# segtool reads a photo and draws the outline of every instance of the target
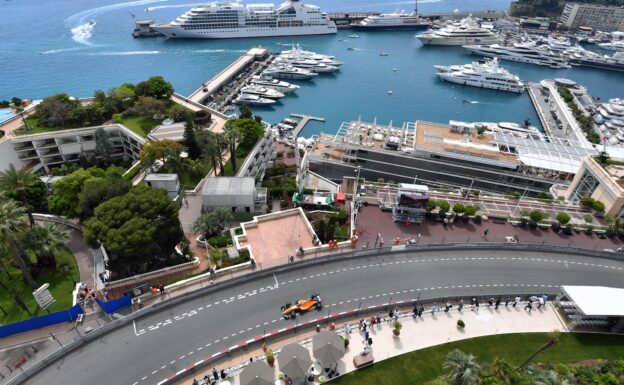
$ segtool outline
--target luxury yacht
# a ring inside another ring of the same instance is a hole
[[[487,45],[501,42],[503,39],[492,31],[481,27],[477,24],[476,20],[471,17],[462,20],[459,24],[448,26],[438,30],[423,33],[416,36],[424,45],[444,45],[455,46],[476,44]]]
[[[488,45],[468,45],[463,46],[474,54],[489,57],[497,57],[502,60],[507,60],[525,63],[548,66],[552,68],[570,68],[570,66],[566,61],[562,55],[552,52],[547,45],[539,45],[534,41],[524,43],[517,43],[511,46],[503,46],[498,44]]]
[[[570,64],[575,65],[618,71],[624,71],[624,52],[615,52],[612,56],[598,54],[594,52],[587,50],[581,48],[581,49],[572,50],[567,52]]]
[[[310,79],[318,75],[318,74],[307,70],[286,65],[277,65],[269,67],[263,71],[263,75],[278,79],[305,80]]]
[[[259,86],[260,85],[249,85],[241,88],[241,93],[251,95],[256,95],[262,98],[274,99],[278,99],[284,97],[284,94],[271,88]]]
[[[237,98],[233,100],[233,103],[238,104],[261,105],[267,105],[274,104],[276,101],[272,99],[264,98],[260,97],[256,95],[248,94],[240,94]]]
[[[498,65],[498,59],[494,58],[493,60],[483,64],[475,63],[469,65],[471,67],[456,71],[439,72],[437,75],[442,79],[451,82],[476,87],[485,88],[504,91],[522,93],[525,87],[524,83],[516,76],[512,74]]]
[[[276,79],[269,78],[260,76],[253,76],[249,83],[252,84],[270,88],[283,93],[289,93],[294,91],[300,87],[300,86]]]

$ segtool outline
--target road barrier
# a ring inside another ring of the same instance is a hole
[[[455,251],[459,253],[468,250],[533,252],[541,252],[547,254],[566,254],[602,258],[620,261],[624,261],[624,255],[612,252],[564,247],[554,248],[548,245],[514,244],[499,243],[501,244],[481,243],[467,244],[433,244],[405,245],[398,248],[389,247],[354,251],[302,260],[265,269],[256,269],[249,274],[233,278],[229,280],[215,283],[192,292],[185,293],[162,302],[147,306],[124,317],[115,320],[65,345],[40,361],[25,369],[15,377],[7,382],[7,385],[14,385],[22,383],[64,356],[120,327],[145,316],[168,309],[179,304],[214,292],[218,290],[222,290],[257,279],[264,279],[273,275],[293,270],[330,262],[351,260],[355,258],[392,255],[406,253],[419,253],[443,251]],[[341,316],[351,316],[355,315],[354,311],[337,313]],[[277,330],[275,335],[287,331],[294,330],[294,326],[285,330]],[[318,320],[314,320],[295,327],[302,327]],[[368,307],[359,311],[365,310],[372,311],[376,307]],[[504,295],[514,295],[509,292]],[[403,306],[409,303],[401,302]],[[392,305],[400,304],[395,301]],[[320,318],[321,321],[328,318]],[[213,358],[219,357],[220,353]]]
[[[0,326],[0,338],[8,337],[9,336],[34,330],[61,323],[74,321],[79,315],[84,313],[84,312],[80,305],[77,304],[66,310],[52,313],[37,317],[33,317],[26,320],[6,325]]]
[[[110,314],[115,312],[121,309],[131,305],[131,298],[128,296],[124,296],[115,300],[107,301],[103,301],[96,297],[96,301],[100,307],[103,309],[106,314]]]

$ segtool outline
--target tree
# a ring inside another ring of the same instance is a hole
[[[18,241],[24,234],[28,228],[28,218],[24,208],[18,205],[17,202],[11,199],[0,199],[0,241],[7,243],[9,245],[10,251],[15,262],[22,272],[27,284],[36,289],[37,285],[31,274],[28,266],[22,255],[21,251],[18,246]]]
[[[242,119],[252,119],[253,117],[253,115],[250,109],[250,108],[245,105],[241,105],[239,108],[239,118]]]
[[[526,360],[522,364],[518,366],[518,370],[522,369],[527,365],[538,355],[549,348],[556,345],[559,341],[560,331],[558,330],[553,330],[548,336],[548,341],[533,354]]]
[[[540,373],[533,379],[532,385],[567,385],[570,383],[566,380],[560,380],[558,377],[556,372],[552,370],[548,370]]]
[[[229,150],[231,162],[232,172],[236,173],[237,168],[236,155],[236,147],[237,143],[242,137],[242,135],[234,121],[231,120],[226,122],[224,129],[223,136],[224,134],[224,140],[227,144]]]
[[[134,113],[138,115],[150,118],[154,116],[162,115],[166,109],[166,104],[161,100],[148,96],[140,96],[135,104],[133,108]]]
[[[98,128],[95,132],[95,151],[97,155],[102,158],[104,165],[111,165],[111,155],[113,150],[113,146],[110,140],[107,132],[102,128]]]
[[[253,119],[238,119],[231,121],[237,129],[241,137],[241,145],[247,149],[251,149],[256,142],[264,135],[264,127]]]
[[[78,196],[78,203],[75,211],[82,222],[93,216],[95,210],[97,206],[111,198],[124,195],[130,191],[132,185],[131,182],[126,180],[121,177],[107,177],[103,179],[98,178],[89,180],[85,182]]]
[[[198,144],[197,139],[195,133],[195,128],[192,120],[187,120],[184,127],[184,131],[183,142],[185,147],[189,158],[192,159],[198,159],[201,155],[201,150]]]
[[[30,317],[34,316],[30,310],[20,297],[14,291],[10,289],[10,286],[5,285],[0,278],[0,287],[3,289],[12,296],[18,306],[21,307]]]
[[[13,96],[11,100],[11,102],[15,108],[16,107],[22,106],[22,104],[23,100],[21,98],[14,96]]]
[[[48,204],[50,212],[57,215],[61,215],[73,218],[77,216],[76,207],[76,202],[78,202],[78,197],[84,185],[88,180],[95,179],[100,180],[106,176],[106,172],[104,170],[94,167],[85,170],[81,168],[64,177],[53,184],[54,193],[48,199]]]
[[[494,370],[494,374],[486,377],[494,377],[501,381],[504,384],[508,385],[512,385],[519,384],[521,377],[520,372],[506,360],[498,357],[496,357],[492,365]]]
[[[450,210],[450,203],[447,201],[438,201],[437,203],[439,208],[439,212],[440,214],[444,214]]]
[[[183,122],[191,120],[194,118],[194,113],[186,108],[178,104],[174,104],[170,109],[168,114],[170,118],[176,122]]]
[[[194,122],[197,126],[202,127],[207,126],[210,122],[212,117],[209,111],[204,110],[195,111]]]
[[[326,224],[324,220],[320,220],[315,227],[315,231],[320,241],[324,244],[327,242],[325,232],[326,234]]]
[[[24,168],[16,169],[14,165],[10,164],[7,170],[0,172],[0,190],[4,192],[6,195],[14,198],[22,203],[27,212],[31,228],[35,224],[32,212],[33,205],[29,199],[29,192],[42,181],[37,176]],[[34,198],[31,194],[30,199]]]
[[[37,107],[37,115],[42,123],[49,127],[65,127],[66,122],[75,120],[78,114],[77,112],[81,107],[80,102],[72,98],[66,94],[60,93],[44,98],[42,102]]]
[[[556,219],[561,225],[564,225],[570,222],[571,218],[571,217],[568,213],[562,212],[557,214]]]
[[[460,203],[457,203],[453,205],[452,210],[455,213],[460,215],[464,213],[466,209],[464,205]]]
[[[16,113],[20,116],[22,123],[26,130],[30,130],[30,127],[27,122],[24,115],[24,107],[22,107],[21,105],[19,106],[14,107]]]
[[[30,249],[36,254],[38,264],[47,268],[56,268],[56,264],[55,255],[69,239],[68,235],[60,225],[53,223],[43,223],[45,224],[33,226],[26,235],[23,240],[24,246]]]
[[[164,164],[169,158],[179,158],[180,154],[184,148],[181,144],[169,139],[165,139],[157,141],[146,143],[142,148],[140,152],[140,159],[144,166],[152,165],[155,161],[160,161]]]
[[[473,355],[465,353],[457,349],[455,349],[448,354],[444,367],[451,370],[452,385],[464,385],[479,384],[479,373],[481,369]]]
[[[206,239],[213,235],[219,234],[225,227],[228,222],[232,220],[232,215],[227,209],[219,208],[211,212],[202,214],[193,224],[193,230],[197,233],[203,235]]]
[[[533,210],[529,215],[529,217],[533,222],[538,223],[544,219],[545,219],[545,213],[539,210]]]
[[[106,249],[110,258],[107,268],[120,275],[129,276],[165,266],[170,264],[175,253],[175,246],[184,237],[178,215],[178,207],[167,195],[166,191],[145,186],[137,186],[125,195],[112,198],[101,204],[95,209],[94,216],[86,221],[84,225],[84,236],[87,243],[93,247],[97,247],[101,243]]]
[[[123,111],[133,106],[136,100],[135,86],[129,83],[125,83],[110,91],[109,96],[114,105],[114,110],[117,112]],[[104,100],[102,104],[106,104],[106,100]]]
[[[208,131],[201,131],[202,133],[200,137],[202,152],[202,157],[212,164],[216,176],[221,172],[223,172],[223,141],[221,135]]]
[[[148,79],[137,84],[135,88],[135,92],[139,97],[143,96],[152,97],[158,99],[169,99],[174,91],[173,87],[170,82],[165,81],[163,77],[159,76],[153,76]]]

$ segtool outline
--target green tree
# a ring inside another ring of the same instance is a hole
[[[556,219],[560,224],[564,225],[570,222],[571,218],[571,217],[568,213],[562,212],[557,214]]]
[[[186,108],[178,104],[174,104],[169,110],[168,114],[170,118],[176,122],[183,122],[191,120],[194,118],[194,113]]]
[[[163,77],[159,76],[153,76],[148,79],[137,84],[134,91],[140,98],[141,96],[152,97],[158,99],[169,99],[173,93],[174,89],[170,82],[165,81]]]
[[[38,287],[30,272],[29,266],[23,256],[18,244],[19,239],[24,235],[28,228],[28,218],[24,208],[19,206],[17,202],[11,199],[0,199],[0,241],[8,244],[13,258],[19,268],[22,272],[27,284],[34,288]]]
[[[154,116],[161,115],[165,112],[166,108],[166,104],[161,100],[148,96],[140,96],[136,102],[133,108],[133,112],[138,115],[146,117],[151,119]]]
[[[450,210],[450,203],[447,201],[438,201],[437,203],[439,208],[439,212],[440,214],[444,214]]]
[[[66,94],[60,93],[44,98],[42,102],[37,107],[36,116],[39,118],[40,122],[49,127],[65,127],[66,124],[75,120],[79,115],[77,111],[81,108],[79,101],[72,98]]]
[[[481,369],[474,356],[470,354],[467,354],[457,349],[455,349],[448,354],[444,368],[451,371],[450,375],[452,380],[452,385],[464,385],[479,384],[480,376],[479,374]]]
[[[11,100],[11,102],[15,108],[16,107],[21,106],[23,101],[22,100],[21,98],[14,96],[13,96]]]
[[[168,160],[172,158],[179,158],[180,154],[184,148],[182,145],[172,140],[166,139],[147,143],[142,147],[140,153],[140,159],[144,166],[144,167],[151,166],[155,161],[160,161],[164,164]]]
[[[545,213],[539,210],[534,210],[529,214],[529,218],[534,222],[537,223],[541,221],[545,218]]]
[[[131,182],[126,180],[121,177],[110,176],[105,178],[94,178],[85,182],[78,196],[78,203],[76,208],[76,212],[79,218],[83,221],[93,216],[95,210],[97,206],[111,198],[124,195],[130,191],[131,187]]]
[[[95,215],[84,223],[84,238],[91,246],[96,247],[101,241],[109,255],[108,269],[120,275],[128,276],[169,265],[175,253],[175,245],[182,240],[183,234],[178,214],[178,207],[167,195],[166,191],[145,186],[137,186],[125,195],[112,198],[101,204],[95,210]]]
[[[244,119],[252,119],[253,117],[252,111],[251,111],[249,107],[245,105],[241,105],[239,108],[239,118]]]
[[[189,158],[194,160],[199,158],[201,155],[201,150],[198,144],[197,139],[195,133],[195,129],[194,124],[192,120],[187,120],[184,127],[184,131],[183,142],[187,152]]]
[[[33,208],[38,203],[36,190],[37,188],[41,189],[41,180],[34,174],[24,168],[16,169],[14,165],[10,164],[7,170],[0,172],[0,190],[10,197],[12,197],[22,203],[27,212],[31,228],[35,224],[32,212]]]
[[[318,221],[315,227],[315,231],[321,243],[325,244],[327,242],[326,237],[326,222],[323,220],[319,220],[321,221]]]
[[[56,268],[56,254],[69,239],[68,235],[60,225],[53,223],[43,223],[43,224],[32,227],[23,239],[24,246],[32,250],[37,257],[37,263],[42,266],[48,268]]]
[[[76,205],[78,201],[78,197],[85,183],[89,180],[93,179],[100,180],[106,176],[106,171],[93,167],[85,170],[81,168],[64,177],[53,184],[54,193],[48,199],[48,204],[50,212],[57,215],[61,215],[73,218],[77,216]]]
[[[236,122],[231,120],[225,123],[223,135],[224,135],[224,140],[228,147],[230,155],[232,171],[235,174],[237,169],[236,152],[236,146],[238,141],[243,137],[240,130],[238,129],[237,124],[233,123]]]
[[[26,130],[30,130],[30,127],[27,122],[24,115],[24,107],[20,106],[16,106],[18,107],[14,107],[15,112],[20,116],[21,120],[23,125]]]
[[[20,297],[10,288],[10,284],[8,287],[0,278],[0,288],[1,288],[7,292],[14,300],[19,307],[21,307],[30,317],[34,316],[30,310]],[[3,310],[6,316],[6,311]]]
[[[125,83],[111,90],[110,94],[110,98],[114,104],[114,111],[119,112],[123,111],[133,106],[136,100],[135,86],[129,83]],[[105,100],[103,104],[107,104]],[[111,114],[115,112],[111,112]]]
[[[213,169],[216,175],[224,171],[223,162],[223,140],[220,134],[215,133],[208,131],[201,131],[200,139],[199,140],[202,151],[202,158],[206,160],[207,162],[212,163]]]
[[[566,380],[559,379],[556,372],[552,370],[548,370],[540,373],[532,380],[532,385],[567,385],[570,383]]]
[[[197,233],[204,235],[205,239],[209,238],[210,236],[219,234],[233,218],[231,213],[227,209],[219,208],[211,212],[203,213],[193,224],[193,230]]]
[[[107,132],[102,128],[98,128],[95,132],[95,151],[98,157],[100,157],[105,165],[110,165],[112,161],[111,155],[113,150],[113,146],[110,140]]]
[[[453,205],[452,211],[455,213],[460,215],[464,213],[466,209],[464,205],[460,203],[457,203]]]

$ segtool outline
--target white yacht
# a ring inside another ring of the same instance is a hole
[[[339,69],[338,67],[325,64],[315,60],[311,59],[290,59],[282,57],[277,57],[273,64],[283,64],[291,66],[297,68],[305,69],[316,73],[320,73],[333,72]]]
[[[274,99],[278,99],[284,97],[284,94],[271,88],[269,88],[257,85],[249,85],[240,89],[241,93],[251,95],[256,95],[263,98]]]
[[[484,59],[483,61],[477,62],[476,61],[471,63],[460,65],[453,65],[449,66],[439,65],[434,65],[434,69],[435,68],[440,72],[445,72],[460,71],[468,69],[471,69],[482,64],[488,60],[490,59]]]
[[[579,49],[571,50],[567,52],[570,64],[575,65],[597,68],[618,71],[624,71],[624,52],[621,51],[617,52],[610,56],[606,55],[601,55],[591,51],[581,48]]]
[[[552,68],[571,68],[562,55],[552,52],[547,45],[538,45],[534,40],[526,43],[517,43],[511,46],[504,46],[497,44],[489,45],[468,45],[463,46],[474,54],[489,57],[497,57],[502,60],[507,60],[525,63],[548,66]]]
[[[624,41],[612,41],[614,42],[602,43],[598,44],[598,46],[604,49],[616,51],[624,51]]]
[[[276,79],[259,76],[255,75],[257,76],[253,76],[249,83],[252,84],[270,88],[283,93],[289,93],[294,91],[300,87],[300,86]]]
[[[197,6],[191,9],[171,22],[151,25],[152,29],[170,38],[203,38],[214,39],[256,37],[289,36],[335,34],[337,30],[335,25],[319,7],[313,5],[303,4],[298,0],[289,0],[276,7],[272,4],[251,4],[244,6],[240,0],[225,0]]]
[[[269,67],[263,71],[263,75],[273,78],[278,79],[305,80],[311,79],[319,74],[307,70],[286,65],[275,65]]]
[[[272,99],[264,98],[260,97],[256,95],[248,94],[240,94],[237,98],[233,100],[233,103],[238,104],[261,105],[270,105],[275,103],[276,101]]]
[[[599,125],[598,128],[602,136],[604,136],[610,145],[615,145],[624,146],[624,99],[614,98],[605,103],[601,103],[598,108],[598,113],[594,117],[594,121]]]
[[[402,12],[389,13],[385,14],[373,15],[367,17],[359,23],[351,26],[353,29],[360,30],[424,30],[429,28],[430,24],[427,23],[418,16],[417,9],[417,0],[414,12],[410,13]]]
[[[291,49],[280,52],[278,59],[281,60],[314,60],[324,64],[336,67],[341,67],[344,63],[340,61],[336,60],[334,56],[319,54],[315,52],[303,50],[298,43],[297,45],[293,45]]]
[[[502,37],[488,29],[483,28],[478,25],[475,19],[468,17],[457,24],[445,27],[438,30],[423,33],[416,36],[424,45],[442,45],[455,46],[477,44],[487,45],[502,42]]]
[[[483,64],[475,63],[471,64],[469,68],[457,71],[449,71],[436,73],[440,78],[450,82],[471,86],[511,92],[515,92],[520,93],[524,91],[525,85],[518,77],[512,74],[498,65],[498,59],[494,58],[493,60]]]

